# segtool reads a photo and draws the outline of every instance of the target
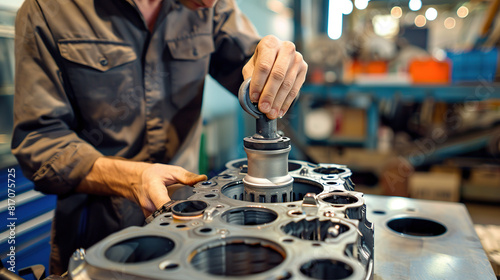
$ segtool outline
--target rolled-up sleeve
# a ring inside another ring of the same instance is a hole
[[[25,176],[33,181],[36,189],[45,193],[58,194],[64,194],[72,191],[88,173],[96,159],[103,155],[91,145],[80,138],[76,132],[78,128],[78,123],[65,87],[55,40],[51,35],[50,28],[45,21],[46,14],[36,1],[25,1],[16,18],[15,57],[16,62],[14,108],[14,127],[12,143],[12,151],[19,163]]]
[[[234,0],[224,0],[217,3],[214,10],[214,35],[215,51],[212,55],[209,73],[213,77],[228,90],[236,94],[243,80],[242,73],[242,69],[245,63],[251,58],[260,39],[259,35],[254,27],[247,17],[239,10]]]

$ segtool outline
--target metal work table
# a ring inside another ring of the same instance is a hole
[[[496,279],[494,273],[472,224],[470,217],[464,205],[459,203],[442,202],[395,197],[365,195],[367,208],[367,219],[375,224],[375,251],[374,280],[419,279]],[[399,233],[392,229],[394,229],[404,233]]]

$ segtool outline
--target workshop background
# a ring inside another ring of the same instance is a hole
[[[500,37],[499,0],[476,0],[466,1],[444,0],[238,0],[239,7],[252,21],[261,35],[273,34],[284,40],[293,40],[309,65],[309,72],[299,100],[292,109],[279,123],[279,128],[292,139],[291,159],[344,164],[352,170],[356,189],[364,193],[458,202],[466,205],[495,271],[499,275],[500,249],[500,78],[497,74]],[[14,71],[14,16],[22,0],[2,0],[0,8],[0,184],[6,186],[8,174],[15,168],[16,180],[16,256],[18,269],[39,263],[47,267],[51,224],[55,202],[55,196],[46,196],[34,191],[33,186],[22,174],[10,152]],[[204,127],[200,157],[200,172],[212,176],[224,171],[226,161],[244,157],[243,138],[254,133],[254,121],[245,115],[236,98],[208,77],[203,107]],[[3,226],[0,236],[0,256],[5,264],[9,251],[9,230]],[[0,220],[6,223],[8,216],[8,188],[1,187]]]

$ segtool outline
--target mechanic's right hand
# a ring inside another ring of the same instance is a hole
[[[181,167],[172,165],[160,164],[151,164],[143,170],[138,184],[133,184],[133,195],[136,201],[141,207],[146,217],[169,201],[171,200],[168,194],[167,187],[178,183],[186,185],[193,185],[201,181],[207,180],[207,175],[199,175],[188,171]]]

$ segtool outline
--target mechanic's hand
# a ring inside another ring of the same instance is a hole
[[[160,164],[151,164],[142,171],[141,180],[139,184],[135,185],[134,192],[135,201],[141,206],[146,217],[172,199],[168,196],[167,186],[179,183],[186,185],[193,185],[201,181],[207,180],[207,176],[195,174],[188,171],[181,167],[172,165]]]
[[[308,66],[301,54],[297,52],[293,43],[288,41],[283,42],[274,36],[270,35],[263,38],[257,46],[254,54],[244,67],[242,72],[245,80],[250,77],[252,78],[249,89],[251,102],[258,102],[258,107],[261,112],[266,114],[268,118],[273,119],[283,116],[287,111],[298,94],[301,87],[305,80]]]

